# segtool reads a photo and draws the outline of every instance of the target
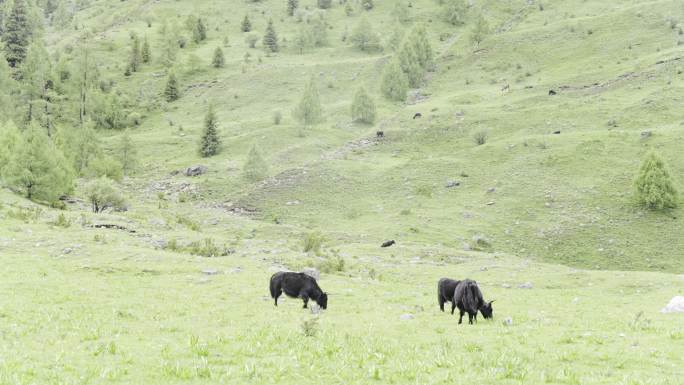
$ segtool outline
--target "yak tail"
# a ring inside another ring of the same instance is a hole
[[[271,297],[276,298],[278,290],[279,281],[281,281],[277,278],[281,278],[274,275],[270,280],[270,285],[269,285]]]

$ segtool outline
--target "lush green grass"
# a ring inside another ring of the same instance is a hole
[[[434,72],[428,72],[420,103],[390,103],[379,96],[380,73],[391,52],[360,53],[340,38],[360,20],[363,10],[348,18],[337,1],[327,13],[329,45],[299,55],[291,45],[300,24],[285,15],[285,1],[99,1],[77,13],[78,24],[94,32],[89,44],[100,72],[144,119],[131,133],[141,157],[138,171],[121,183],[131,207],[126,213],[90,214],[86,203],[72,204],[63,213],[70,226],[59,220],[59,211],[38,207],[0,189],[0,258],[4,271],[0,286],[0,384],[188,383],[436,383],[475,382],[489,384],[677,384],[681,371],[683,316],[658,313],[671,297],[684,292],[683,217],[681,209],[655,214],[635,206],[631,187],[642,157],[653,149],[665,159],[677,184],[684,187],[682,151],[683,61],[683,38],[667,19],[684,20],[684,9],[678,1],[560,1],[529,4],[524,0],[480,1],[493,31],[476,51],[468,39],[470,24],[455,27],[444,23],[435,0],[412,0],[411,21],[426,23],[436,56]],[[161,97],[166,69],[157,59],[127,79],[123,75],[131,31],[149,38],[156,59],[162,42],[157,30],[163,19],[183,25],[188,14],[202,15],[209,26],[209,41],[180,50],[176,67],[183,90],[181,100],[167,104]],[[294,270],[313,265],[324,271],[320,283],[330,293],[330,308],[316,318],[290,298],[274,309],[266,288],[269,276],[282,265]],[[477,279],[487,298],[495,299],[495,321],[457,326],[455,317],[438,312],[435,283],[442,276]],[[290,114],[311,74],[318,82],[326,121],[313,127],[301,127]],[[284,50],[273,55],[248,47],[238,25],[247,12],[259,37],[272,17]],[[218,156],[202,160],[196,150],[208,103],[215,104],[224,148]],[[363,83],[377,101],[379,120],[374,126],[354,124],[348,114],[353,93]],[[242,176],[242,166],[253,143],[260,147],[273,178],[249,184]],[[45,33],[52,53],[76,52],[82,27]],[[391,0],[376,0],[376,8],[366,13],[376,31],[392,31]],[[193,178],[170,173],[198,163],[208,166],[208,174]],[[226,68],[210,69],[211,54],[220,45],[226,54]],[[192,74],[186,64],[190,55],[198,55],[205,67]],[[101,131],[104,145],[111,150],[121,133]],[[302,253],[307,236],[311,244],[322,242],[320,255]],[[486,130],[487,142],[477,146],[473,136]],[[397,247],[379,249],[380,242],[397,239]],[[110,223],[136,232],[93,227]],[[228,254],[214,258],[196,257],[193,253]],[[272,123],[275,111],[283,112],[282,124]],[[533,282],[533,289],[518,289],[523,282]],[[374,139],[377,129],[386,132],[383,140]],[[447,181],[460,181],[459,187],[446,188]],[[314,0],[299,2],[313,10]]]

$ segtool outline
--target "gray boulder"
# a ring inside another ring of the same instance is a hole
[[[207,172],[207,167],[202,165],[197,165],[189,167],[185,170],[185,175],[188,176],[198,176],[203,174]]]
[[[674,296],[670,301],[661,311],[661,313],[684,313],[684,296]]]

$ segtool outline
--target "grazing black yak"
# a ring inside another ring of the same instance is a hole
[[[460,312],[459,324],[463,323],[462,322],[463,315],[467,312],[469,316],[469,324],[473,324],[473,320],[477,321],[477,312],[480,311],[485,319],[491,318],[493,314],[492,301],[488,303],[484,301],[482,294],[476,282],[468,279],[466,279],[458,283],[454,291],[454,294],[452,302],[452,315],[456,306],[458,307]]]
[[[307,308],[308,300],[312,299],[323,309],[327,309],[327,294],[320,289],[315,279],[304,273],[288,272],[278,272],[273,275],[270,280],[270,293],[275,302],[275,306],[277,306],[278,297],[284,292],[287,296],[295,298],[301,298],[304,303],[303,308]]]
[[[419,112],[418,112],[414,114],[413,119],[421,118],[422,116],[423,115]]]
[[[383,248],[389,247],[395,244],[396,242],[394,240],[390,240],[382,243],[381,246]]]
[[[548,95],[551,96],[555,95],[558,93],[554,90],[549,90]]]
[[[383,138],[384,136],[384,131],[376,131],[376,137],[379,138]]]
[[[453,300],[455,288],[459,283],[461,281],[458,281],[446,278],[441,278],[438,282],[438,301],[440,308],[443,313],[444,307],[445,302],[450,302]]]

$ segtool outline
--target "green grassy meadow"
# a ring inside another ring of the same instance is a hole
[[[79,47],[83,31],[89,31],[88,44],[100,75],[126,103],[126,111],[141,114],[141,124],[129,129],[139,155],[139,167],[119,184],[128,202],[128,211],[93,214],[84,196],[85,179],[79,179],[65,211],[38,205],[2,188],[0,196],[0,385],[56,384],[560,384],[677,385],[684,379],[684,315],[659,312],[673,296],[684,295],[684,214],[681,207],[663,212],[650,212],[635,204],[633,183],[643,156],[656,151],[666,162],[676,185],[684,192],[684,34],[684,5],[676,0],[473,1],[468,13],[482,12],[491,31],[477,48],[470,42],[471,17],[458,27],[445,22],[443,7],[434,0],[411,0],[408,22],[397,22],[393,16],[394,0],[377,0],[369,12],[355,0],[351,17],[337,0],[329,10],[317,11],[314,0],[300,0],[303,18],[324,14],[328,44],[299,53],[293,42],[302,22],[286,14],[286,1],[91,0],[74,12],[74,28],[59,30],[47,25],[44,38],[51,56],[68,55]],[[411,90],[406,103],[388,101],[380,94],[381,71],[394,52],[386,46],[394,29],[409,31],[415,23],[425,24],[436,59],[421,88]],[[436,285],[440,277],[477,279],[486,299],[494,299],[494,320],[457,326],[457,317],[438,311]],[[328,309],[317,315],[301,308],[301,300],[288,298],[275,308],[266,286],[274,271],[319,268],[321,288],[330,293]],[[168,104],[162,96],[168,69],[159,61],[162,23],[182,29],[188,15],[202,16],[208,26],[207,41],[180,49],[173,67],[181,83],[181,99]],[[311,76],[317,81],[325,121],[309,127],[298,123],[292,112]],[[217,156],[201,159],[196,150],[209,104],[217,111],[222,148]],[[376,101],[378,118],[372,126],[352,121],[349,111],[354,91],[363,84]],[[149,39],[154,60],[129,77],[124,76],[131,32]],[[346,38],[363,16],[380,35],[384,50],[368,53],[354,49]],[[268,178],[257,183],[244,180],[242,168],[252,145],[257,145],[268,165]],[[282,49],[267,55],[260,42],[268,19],[273,19]],[[122,131],[97,130],[106,152],[113,152]],[[259,42],[250,49],[239,24],[248,13]],[[219,45],[225,53],[225,68],[210,67],[212,54]],[[191,178],[177,171],[199,164],[207,167],[206,174]],[[303,251],[306,237],[319,242],[319,250]],[[486,132],[486,144],[476,145],[474,135]],[[389,238],[398,241],[393,248],[378,247]]]

